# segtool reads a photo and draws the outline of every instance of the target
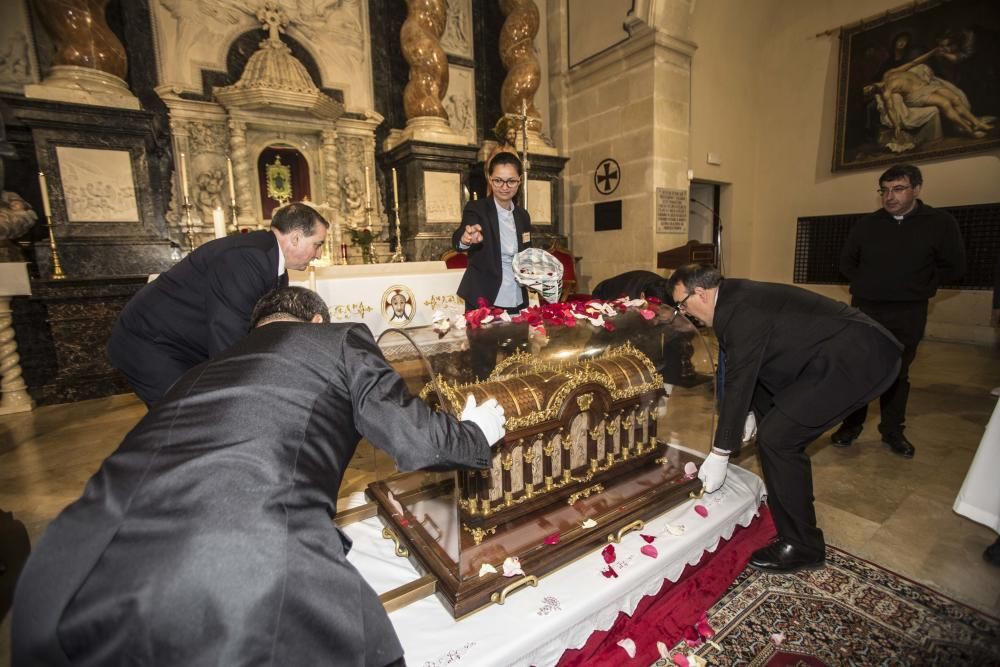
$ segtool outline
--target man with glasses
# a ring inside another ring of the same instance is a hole
[[[933,208],[921,202],[922,174],[916,166],[903,164],[891,167],[880,176],[878,193],[882,203],[882,209],[861,219],[854,225],[842,250],[840,265],[841,272],[849,279],[853,305],[889,330],[903,344],[902,363],[898,379],[880,398],[881,415],[879,427],[882,440],[895,453],[906,458],[914,457],[915,448],[904,435],[905,415],[909,390],[908,371],[926,327],[928,301],[942,284],[953,284],[965,271],[964,244],[956,220],[945,211]],[[867,405],[863,405],[848,416],[831,438],[834,445],[847,448],[860,436],[867,414]]]
[[[794,286],[724,278],[715,268],[692,264],[677,269],[669,280],[677,311],[694,317],[713,328],[726,361],[717,428],[711,451],[698,471],[706,492],[715,493],[725,482],[730,455],[738,451],[743,440],[746,415],[752,410],[757,420],[757,442],[770,506],[779,539],[754,553],[749,563],[759,569],[782,573],[825,564],[825,542],[814,511],[810,460],[804,449],[843,417],[878,395],[893,382],[899,367],[900,345],[889,332],[861,312],[842,303]]]

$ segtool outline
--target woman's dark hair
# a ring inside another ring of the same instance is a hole
[[[489,164],[489,174],[491,175],[497,166],[505,164],[514,166],[519,177],[523,175],[523,168],[521,160],[517,156],[512,153],[503,151],[496,154],[491,160]]]

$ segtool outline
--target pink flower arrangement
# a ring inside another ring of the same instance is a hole
[[[526,323],[533,328],[542,328],[546,325],[572,327],[576,326],[578,320],[585,320],[595,327],[602,327],[609,331],[615,331],[615,325],[609,320],[629,310],[637,310],[644,320],[653,320],[656,315],[655,306],[661,302],[651,297],[645,300],[624,297],[609,301],[596,300],[548,303],[523,309],[517,315],[509,316],[503,309],[490,306],[485,299],[479,297],[476,309],[468,311],[465,315],[468,327],[477,328],[499,321],[509,321],[517,323]]]

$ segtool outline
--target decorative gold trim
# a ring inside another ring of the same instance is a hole
[[[470,528],[467,524],[462,524],[463,530],[470,533],[473,539],[475,545],[479,545],[487,534],[496,534],[496,525],[486,529],[480,527]]]
[[[618,430],[618,423],[617,418],[616,420],[612,420],[607,423],[606,430],[609,436],[613,436]]]
[[[367,305],[362,300],[355,304],[342,304],[333,306],[329,309],[331,320],[348,320],[354,315],[364,318],[367,313],[373,312],[373,308]]]
[[[526,448],[522,448],[522,452],[523,461],[527,464],[532,464],[536,458],[535,450],[534,450],[533,445]]]
[[[401,545],[398,536],[388,527],[384,527],[382,533],[382,538],[389,539],[394,543],[395,556],[405,558],[409,556],[409,552],[407,548]]]
[[[456,295],[433,295],[423,302],[423,305],[427,306],[432,310],[436,310],[443,305],[449,305],[464,306],[464,300],[460,297]]]
[[[624,430],[629,431],[632,429],[633,423],[633,414],[631,412],[622,424]]]
[[[586,394],[582,394],[576,397],[576,401],[579,408],[581,412],[585,412],[589,410],[592,404],[594,396],[591,392]]]
[[[703,498],[706,491],[703,485],[697,492],[689,492],[689,499],[699,499]]]
[[[593,428],[589,432],[589,436],[590,435],[592,439],[596,441],[603,433],[603,429],[600,423]]]
[[[513,465],[513,458],[511,453],[507,453],[502,459],[501,464],[504,470],[510,471]]]
[[[596,494],[604,491],[605,489],[602,484],[596,484],[583,490],[572,494],[568,497],[567,502],[571,506],[581,499],[589,497],[592,494]]]

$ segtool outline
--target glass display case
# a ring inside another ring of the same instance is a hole
[[[459,416],[470,393],[479,403],[493,397],[505,408],[507,433],[493,449],[490,468],[480,470],[392,474],[376,480],[367,489],[386,528],[383,534],[397,543],[397,554],[409,556],[421,571],[436,576],[438,595],[457,618],[505,598],[523,585],[537,585],[544,574],[634,529],[700,490],[700,483],[691,471],[701,459],[690,450],[707,451],[712,433],[714,369],[709,349],[696,327],[672,309],[658,306],[622,307],[613,313],[556,324],[549,322],[494,322],[475,328],[386,330],[377,340],[387,359],[402,374],[412,392],[440,410]]]

